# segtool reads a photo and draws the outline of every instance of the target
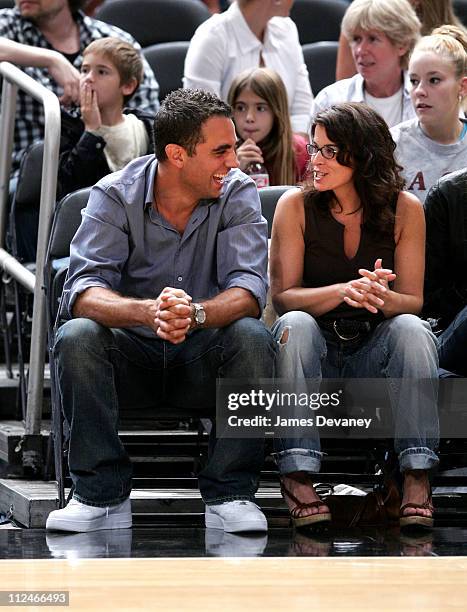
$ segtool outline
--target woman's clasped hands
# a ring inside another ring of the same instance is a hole
[[[373,271],[364,269],[359,269],[360,278],[352,280],[343,285],[343,300],[349,305],[355,308],[365,308],[370,312],[375,314],[383,310],[390,295],[389,283],[395,280],[396,274],[389,269],[382,267],[382,260],[377,258]]]

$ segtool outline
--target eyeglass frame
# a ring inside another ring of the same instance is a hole
[[[307,152],[311,158],[319,153],[325,158],[329,160],[333,159],[338,155],[339,149],[335,146],[330,144],[326,144],[319,148],[315,143],[306,143],[306,148]],[[323,153],[323,149],[330,149],[333,155],[329,156]],[[313,151],[310,149],[316,149]]]

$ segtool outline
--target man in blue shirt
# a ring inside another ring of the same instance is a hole
[[[212,94],[197,90],[178,90],[167,97],[154,121],[155,156],[140,157],[118,172],[105,177],[93,188],[82,221],[70,248],[71,260],[60,309],[67,320],[58,330],[54,350],[63,409],[70,428],[69,465],[75,494],[66,508],[50,513],[46,528],[67,531],[85,531],[131,527],[131,463],[117,433],[119,397],[126,396],[147,405],[163,403],[202,409],[215,403],[215,378],[272,378],[276,347],[271,335],[259,319],[266,300],[267,224],[261,215],[258,195],[253,181],[236,168],[235,134],[230,107]],[[200,491],[206,504],[206,526],[233,532],[267,530],[266,518],[253,501],[263,458],[262,440],[213,438],[208,464],[199,476]]]

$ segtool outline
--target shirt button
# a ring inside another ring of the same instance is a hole
[[[184,279],[183,278],[182,276],[178,276],[177,280],[180,282]]]
[[[98,142],[97,144],[96,142],[96,149],[101,149],[102,147],[102,143]]]

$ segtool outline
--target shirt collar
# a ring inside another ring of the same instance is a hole
[[[151,163],[150,163],[146,172],[145,187],[144,210],[150,210],[153,204],[154,198],[154,184],[159,161],[154,157]],[[198,205],[199,208],[208,208],[212,205],[220,201],[224,195],[225,185],[219,197],[220,198],[204,199],[199,200]]]
[[[235,1],[226,12],[226,16],[232,25],[233,33],[238,43],[239,48],[241,48],[243,53],[247,53],[254,50],[261,49],[263,45],[250,29],[237,3]]]
[[[147,210],[152,206],[154,198],[154,183],[158,164],[158,160],[154,157],[153,161],[150,164],[146,173],[145,188],[144,209]]]
[[[364,100],[364,80],[362,76],[358,73],[356,73],[354,82],[355,99],[359,101]],[[404,70],[403,73],[403,94],[404,98],[410,97],[410,88],[411,86],[408,71]]]

